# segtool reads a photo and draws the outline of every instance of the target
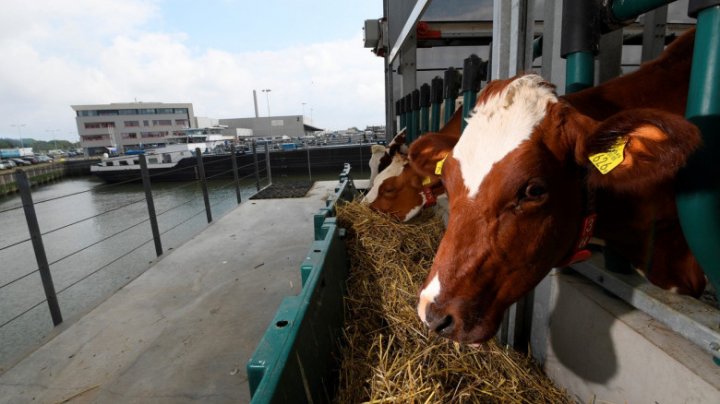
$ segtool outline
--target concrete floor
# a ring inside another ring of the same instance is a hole
[[[249,402],[249,394],[245,366],[284,296],[297,294],[300,290],[299,266],[313,241],[313,216],[338,182],[317,182],[305,198],[248,201],[214,223],[181,247],[167,254],[146,272],[75,323],[65,327],[53,339],[0,376],[0,403],[192,403]]]

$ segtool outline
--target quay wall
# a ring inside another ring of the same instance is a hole
[[[90,174],[90,166],[100,159],[78,159],[76,160],[68,160],[57,162],[7,170],[0,172],[0,195],[5,195],[17,192],[17,186],[15,182],[14,174],[16,170],[21,169],[26,173],[30,181],[33,186],[54,181],[67,176],[81,176]]]

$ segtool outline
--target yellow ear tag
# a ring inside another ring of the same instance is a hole
[[[447,154],[443,159],[437,162],[435,170],[435,175],[441,175],[442,173],[442,169],[445,161],[447,157]]]
[[[432,181],[430,177],[424,177],[423,182],[422,180],[422,185],[425,186],[429,186]]]
[[[624,159],[624,149],[627,142],[627,138],[620,137],[610,149],[606,152],[594,154],[589,156],[590,161],[603,175],[606,174],[618,166]]]

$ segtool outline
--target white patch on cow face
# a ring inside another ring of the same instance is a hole
[[[363,199],[363,203],[373,203],[377,198],[379,193],[379,189],[383,182],[388,178],[398,176],[401,174],[404,167],[407,163],[407,159],[401,156],[396,154],[393,159],[390,165],[376,176],[372,187]]]
[[[501,160],[524,141],[530,138],[533,128],[544,118],[548,102],[557,102],[557,97],[553,90],[546,85],[541,85],[544,81],[539,75],[526,75],[512,81],[500,93],[493,95],[475,108],[460,139],[453,150],[453,157],[459,161],[463,180],[469,191],[468,197],[472,198],[478,193],[480,185],[495,163]]]
[[[427,325],[426,316],[426,310],[428,305],[434,302],[437,296],[439,295],[441,287],[439,279],[438,274],[436,274],[428,285],[421,291],[418,305],[417,309],[420,319]]]
[[[426,197],[422,194],[421,193],[422,200],[421,204],[411,209],[406,215],[403,220],[403,222],[406,222],[410,220],[419,214],[421,211],[426,202]]]

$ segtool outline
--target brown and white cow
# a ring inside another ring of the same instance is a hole
[[[598,120],[604,119],[624,109],[647,106],[679,114],[684,113],[686,102],[695,29],[692,29],[676,40],[657,60],[644,64],[636,71],[588,89],[561,97],[585,115]],[[392,215],[401,220],[407,221],[416,216],[432,199],[424,197],[431,189],[434,196],[444,193],[444,189],[435,175],[425,176],[417,172],[408,164],[408,158],[398,158],[392,169],[382,175],[382,180],[374,183],[365,199],[375,210]],[[460,139],[460,115],[456,112],[452,123],[440,132],[448,136],[447,141]],[[421,185],[425,181],[430,187]],[[432,136],[436,134],[429,133],[424,136]]]
[[[444,189],[437,176],[429,177],[420,177],[408,163],[407,151],[400,148],[393,149],[390,145],[383,159],[381,164],[389,162],[385,168],[381,170],[377,176],[371,176],[370,188],[362,202],[369,203],[372,209],[391,215],[402,221],[407,221],[413,218],[425,207],[433,206],[437,198],[445,193]],[[422,136],[432,136],[441,134],[459,138],[461,132],[462,108],[459,108],[445,125],[436,133],[430,131]]]
[[[467,343],[478,343],[489,339],[496,333],[505,310],[534,287],[554,267],[568,262],[577,252],[578,239],[582,237],[589,208],[594,207],[595,235],[605,240],[606,246],[622,254],[654,284],[684,294],[700,296],[707,281],[683,237],[677,214],[674,192],[674,176],[701,142],[698,129],[673,110],[674,106],[627,109],[600,120],[582,113],[569,102],[556,96],[553,86],[535,74],[491,82],[482,92],[462,137],[455,143],[436,137],[419,138],[410,148],[411,165],[422,175],[432,175],[441,161],[442,177],[450,202],[449,223],[420,296],[417,313],[429,327],[442,335]],[[647,99],[650,107],[672,100]],[[687,82],[683,93],[667,95],[685,98]],[[645,97],[639,93],[628,97]]]

